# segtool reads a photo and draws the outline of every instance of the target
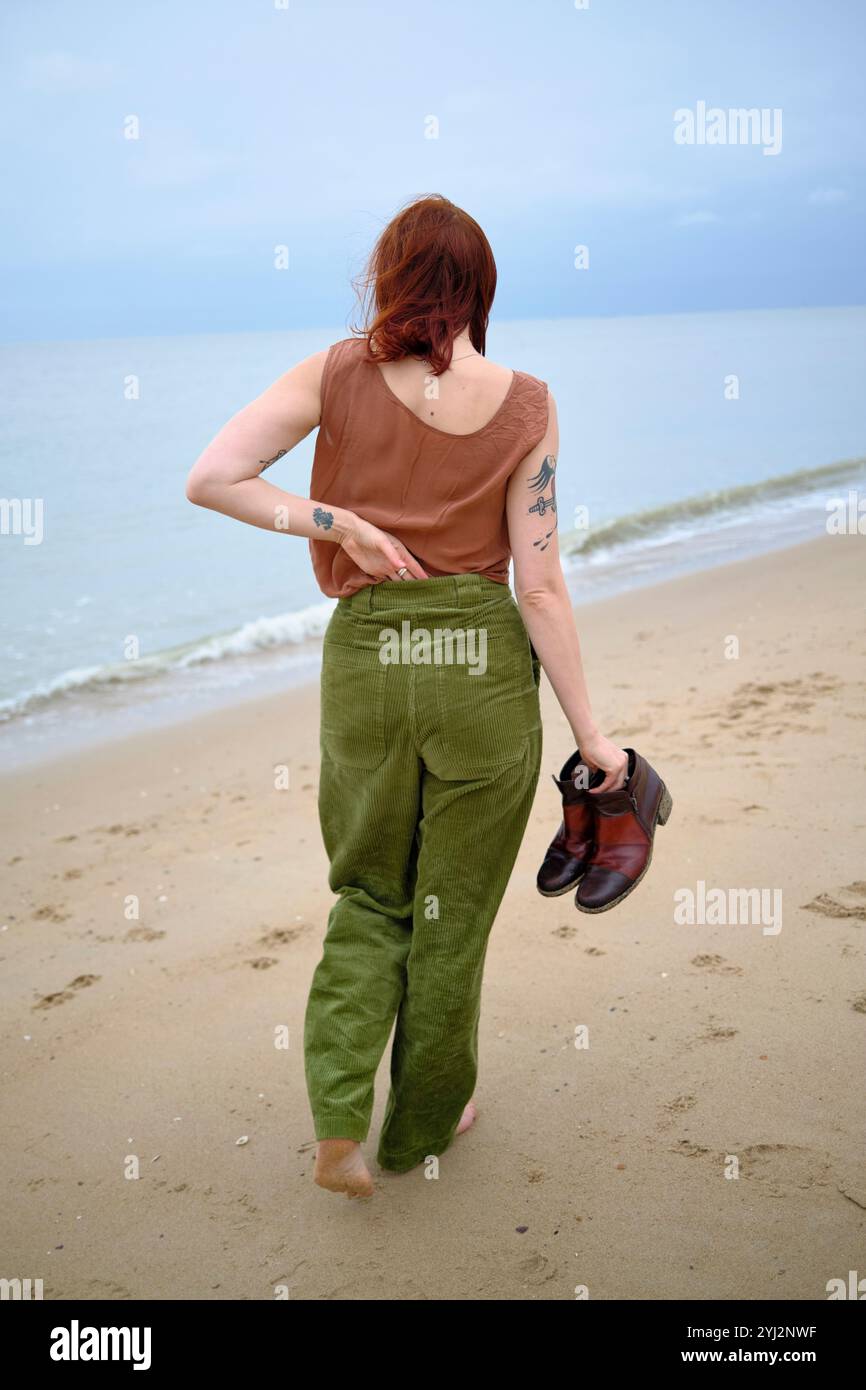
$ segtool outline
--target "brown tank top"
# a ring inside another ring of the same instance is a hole
[[[348,509],[399,538],[431,577],[473,572],[507,584],[510,553],[506,517],[506,490],[510,474],[545,434],[548,422],[548,384],[526,373],[515,371],[503,404],[483,427],[467,434],[450,434],[422,421],[390,390],[378,365],[364,360],[365,339],[349,337],[330,346],[324,366],[321,389],[321,416],[311,476],[310,495],[315,501]],[[376,581],[359,568],[338,544],[318,539],[309,541],[315,577],[324,595],[343,598]]]

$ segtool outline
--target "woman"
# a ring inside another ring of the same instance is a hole
[[[305,1069],[318,1146],[314,1179],[324,1187],[358,1197],[374,1191],[360,1148],[370,1125],[375,1073],[395,1021],[390,1091],[378,1149],[379,1165],[399,1173],[446,1149],[473,1122],[480,992],[488,936],[524,833],[539,775],[542,735],[537,687],[543,665],[586,763],[603,774],[595,793],[619,789],[627,773],[627,756],[598,731],[591,714],[572,610],[560,567],[556,529],[555,473],[559,443],[555,404],[543,381],[486,360],[484,344],[497,273],[487,238],[472,217],[440,195],[413,200],[383,229],[367,268],[364,330],[299,363],[229,421],[192,468],[187,489],[189,500],[262,528],[308,538],[315,575],[323,593],[338,599],[323,641],[319,813],[335,902],[306,1008]],[[310,499],[288,494],[259,475],[318,426]],[[513,555],[516,602],[507,583]]]

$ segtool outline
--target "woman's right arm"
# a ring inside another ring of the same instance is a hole
[[[507,522],[514,567],[515,595],[529,637],[571,728],[577,746],[589,767],[603,769],[606,777],[595,793],[618,789],[626,779],[628,762],[626,753],[601,734],[593,719],[572,605],[563,576],[558,549],[555,485],[559,442],[557,413],[553,396],[549,393],[549,415],[546,435],[510,476],[507,497]]]
[[[322,376],[327,350],[306,358],[282,376],[225,424],[195,463],[187,479],[186,492],[189,501],[256,527],[310,539],[320,539],[338,543],[363,571],[375,579],[402,580],[399,570],[403,566],[414,578],[426,578],[425,571],[397,538],[368,522],[350,510],[289,493],[260,476],[270,465],[290,452],[320,423]]]

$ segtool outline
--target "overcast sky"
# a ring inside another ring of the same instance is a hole
[[[495,313],[502,318],[866,303],[864,259],[866,4],[858,0],[594,0],[583,10],[571,0],[352,0],[348,3],[278,0],[150,0],[145,4],[3,0],[0,84],[6,167],[0,187],[4,282],[0,333],[6,339],[70,338],[335,325],[352,315],[350,279],[386,218],[413,194],[438,190],[467,208],[485,226],[501,277]],[[781,110],[781,150],[766,155],[761,144],[677,144],[673,112],[700,104]],[[274,268],[275,246],[288,246],[288,270]],[[577,245],[588,246],[589,269],[574,267]],[[123,138],[128,117],[138,121],[139,139]]]

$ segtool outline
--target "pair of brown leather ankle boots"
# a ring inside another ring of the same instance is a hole
[[[624,749],[628,756],[628,777],[623,787],[616,791],[590,795],[590,790],[604,782],[604,772],[590,773],[578,749],[564,765],[559,777],[551,777],[562,794],[563,820],[537,874],[537,890],[546,897],[560,896],[576,887],[575,905],[581,912],[596,913],[611,909],[632,892],[650,867],[656,823],[664,826],[672,810],[672,798],[660,776],[634,749]]]

